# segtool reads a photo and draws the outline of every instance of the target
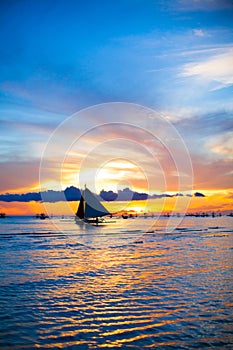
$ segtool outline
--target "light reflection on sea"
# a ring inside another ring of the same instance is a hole
[[[115,244],[113,239],[110,246],[105,243],[114,236],[114,227],[106,228],[101,232],[87,231],[91,246],[80,243],[80,237],[86,233],[81,230],[76,232],[72,230],[74,224],[69,220],[61,221],[64,228],[62,233],[57,232],[48,220],[42,221],[31,218],[9,218],[1,221],[0,250],[1,267],[0,274],[1,281],[0,294],[0,349],[7,349],[98,349],[148,349],[152,348],[165,349],[190,349],[194,348],[233,349],[232,326],[232,282],[233,244],[232,217],[220,218],[185,218],[178,229],[171,233],[164,232],[165,219],[160,219],[149,233],[143,232],[143,219],[135,220],[135,241],[132,229],[128,232],[121,227],[122,245]],[[138,226],[142,232],[138,235]]]

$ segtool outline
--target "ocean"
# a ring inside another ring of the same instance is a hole
[[[77,225],[72,218],[55,217],[51,219],[42,220],[31,217],[10,217],[0,220],[0,349],[7,349],[147,349],[233,349],[233,221],[233,217],[221,217],[194,217],[176,218],[138,218],[125,220],[121,219],[102,227],[91,227]]]

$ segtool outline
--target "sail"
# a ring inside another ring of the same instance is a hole
[[[84,192],[84,197],[86,204],[85,211],[85,215],[84,213],[85,218],[101,217],[102,216],[108,215],[110,214],[109,212],[99,201],[91,192],[91,191],[86,188]]]
[[[78,208],[76,215],[77,216],[81,219],[85,218],[84,217],[84,199],[82,195],[81,196]]]

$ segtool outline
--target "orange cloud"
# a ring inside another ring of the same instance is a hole
[[[39,160],[32,160],[34,161],[11,162],[2,163],[1,170],[0,192],[8,192],[8,191],[16,193],[21,193],[38,187],[39,173]]]
[[[232,162],[227,159],[221,159],[214,161],[209,161],[205,158],[195,157],[193,161],[194,175],[194,188],[197,190],[201,189],[204,190],[228,190],[232,188]]]

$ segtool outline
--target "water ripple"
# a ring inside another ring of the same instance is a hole
[[[222,224],[216,225],[209,224],[204,228],[183,226],[176,233],[168,234],[161,232],[143,234],[141,244],[128,244],[117,247],[92,248],[81,245],[75,235],[22,235],[0,236],[1,245],[0,330],[0,348],[13,350],[24,349],[120,349],[208,349],[233,349],[232,328],[232,313],[233,309],[232,294],[232,271],[233,267],[232,232]]]

